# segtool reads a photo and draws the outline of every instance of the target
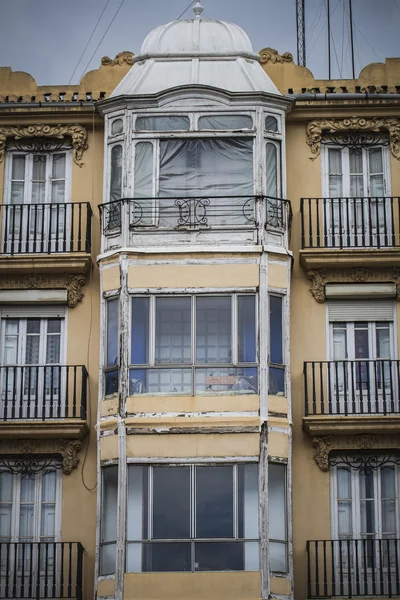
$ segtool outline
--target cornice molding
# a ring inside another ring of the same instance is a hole
[[[400,269],[395,267],[380,269],[371,269],[367,267],[354,267],[350,269],[325,269],[311,270],[307,272],[307,277],[311,280],[312,284],[310,291],[313,296],[318,303],[322,303],[326,300],[325,289],[326,284],[331,283],[394,283],[396,286],[396,299],[400,302]]]
[[[51,277],[44,275],[35,273],[18,276],[0,276],[0,289],[67,289],[67,303],[70,308],[75,307],[77,303],[81,301],[83,296],[82,288],[86,282],[86,277],[83,275],[76,275],[66,274],[62,276],[55,276]]]
[[[104,66],[122,66],[124,63],[129,65],[133,65],[133,61],[134,53],[129,51],[122,51],[116,55],[114,59],[112,59],[108,56],[104,56],[101,60],[101,64]]]
[[[396,118],[382,118],[376,117],[372,118],[354,117],[339,119],[334,118],[328,119],[317,119],[308,123],[306,133],[307,138],[306,141],[311,150],[312,155],[311,160],[315,160],[320,154],[321,142],[324,132],[331,134],[338,133],[343,133],[353,131],[378,133],[384,131],[388,133],[389,137],[389,143],[392,155],[398,160],[400,160],[400,119]]]
[[[37,461],[40,455],[47,457],[51,455],[57,456],[61,456],[62,460],[62,470],[64,474],[70,474],[77,466],[79,462],[78,453],[81,450],[82,442],[78,440],[67,440],[59,439],[50,441],[44,440],[19,439],[15,440],[0,440],[0,455],[15,456],[19,459],[23,458],[27,461]]]
[[[286,63],[293,62],[293,56],[290,52],[286,52],[280,55],[277,50],[269,47],[263,49],[259,51],[260,59],[260,63],[263,64],[270,62],[273,64],[278,63]]]
[[[400,446],[400,434],[390,436],[386,435],[362,434],[363,435],[343,436],[332,436],[314,437],[311,442],[315,449],[314,460],[323,473],[329,471],[330,463],[329,457],[330,453],[340,451],[358,453],[364,451],[368,451],[376,453],[389,450],[398,450]]]
[[[53,138],[62,140],[67,137],[71,138],[74,162],[81,168],[83,164],[82,160],[83,152],[88,148],[87,139],[87,131],[82,125],[76,124],[59,124],[54,126],[39,123],[26,126],[4,126],[0,127],[0,164],[4,159],[7,141],[10,138],[17,140],[33,138]]]

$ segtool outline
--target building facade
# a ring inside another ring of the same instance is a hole
[[[0,598],[208,599],[400,597],[399,363],[397,359],[399,277],[400,105],[399,58],[366,67],[355,81],[317,81],[306,68],[294,65],[292,55],[267,48],[255,54],[246,33],[235,24],[204,18],[198,1],[192,18],[160,26],[148,34],[138,55],[124,51],[84,76],[78,87],[38,87],[30,75],[0,68],[0,188],[1,200],[0,307]]]

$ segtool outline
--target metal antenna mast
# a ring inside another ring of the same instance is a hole
[[[302,66],[306,66],[306,56],[305,33],[305,0],[296,0],[296,11],[297,33],[297,63]]]

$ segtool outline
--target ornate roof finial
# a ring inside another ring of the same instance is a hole
[[[193,12],[195,13],[195,17],[198,18],[200,18],[201,14],[203,11],[203,7],[200,2],[200,0],[196,0],[196,2],[194,6],[193,7]]]

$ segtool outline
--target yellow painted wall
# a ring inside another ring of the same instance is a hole
[[[220,265],[165,265],[143,266],[128,266],[128,288],[176,288],[189,287],[193,288],[204,287],[216,288],[231,287],[254,287],[259,285],[259,267],[255,264],[231,264]]]
[[[233,394],[224,396],[178,396],[174,397],[152,396],[145,396],[137,395],[128,398],[126,402],[126,410],[128,414],[139,413],[183,412],[187,413],[196,412],[250,412],[254,412],[259,410],[259,395],[249,395]]]

